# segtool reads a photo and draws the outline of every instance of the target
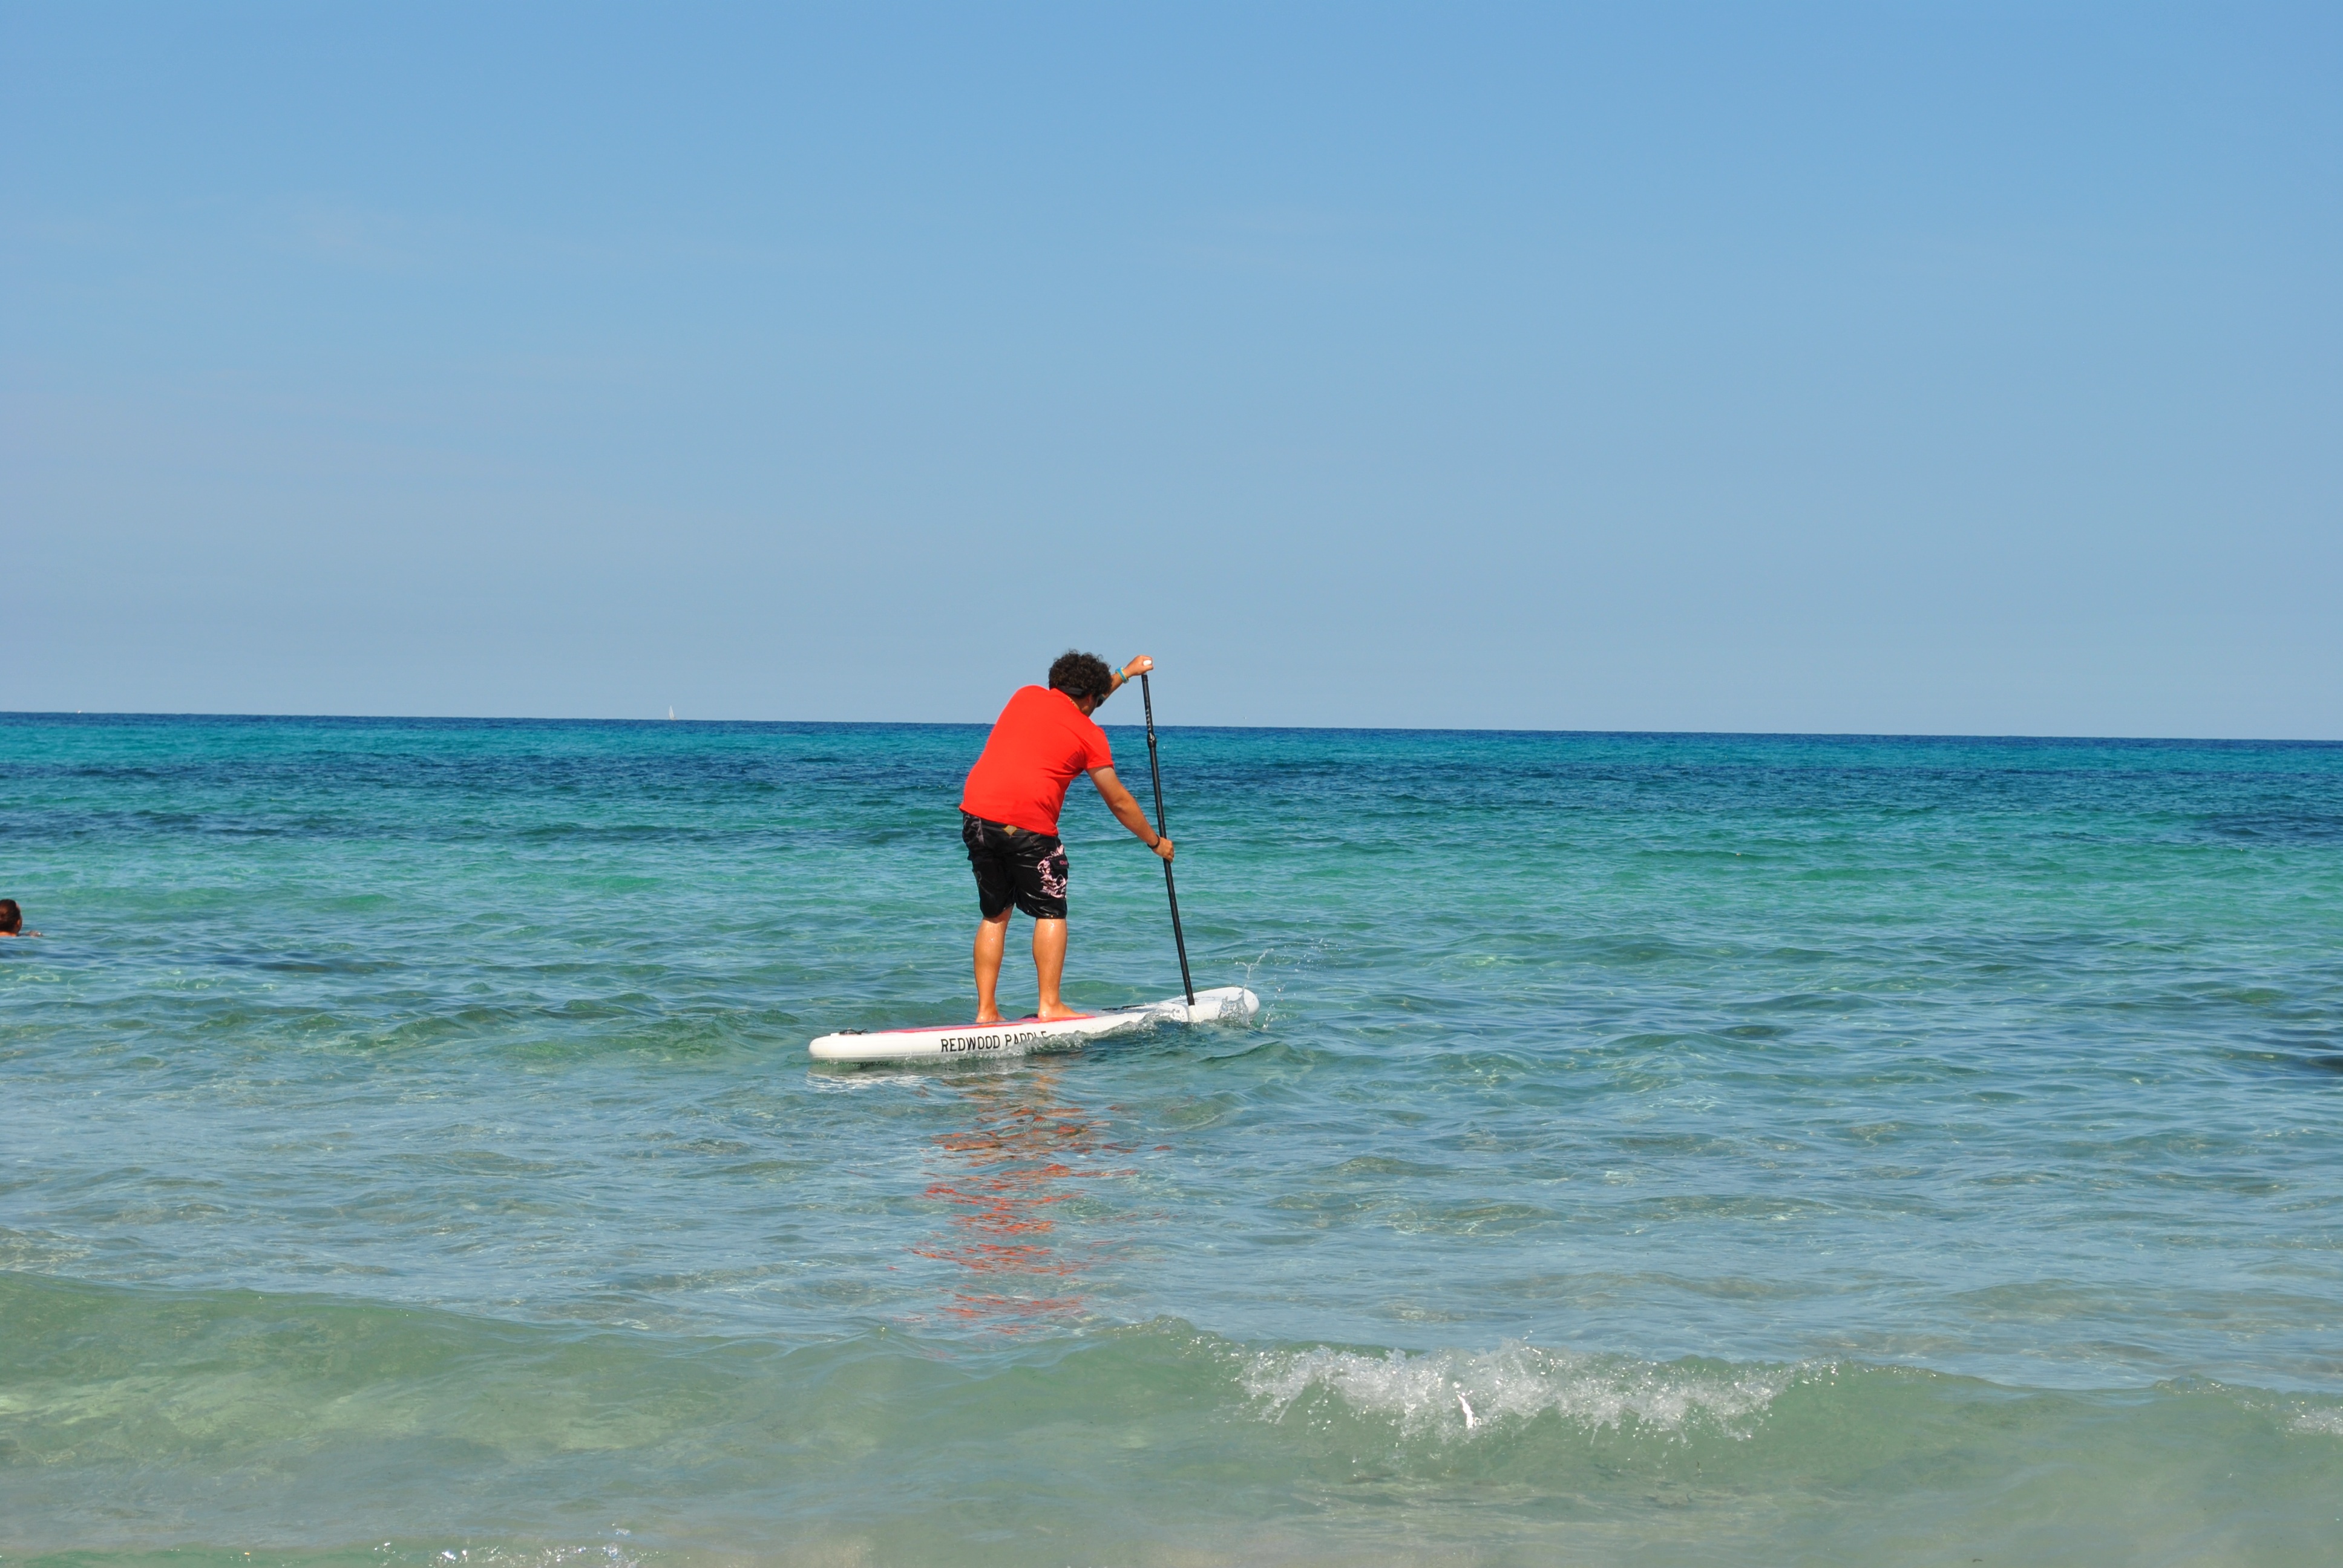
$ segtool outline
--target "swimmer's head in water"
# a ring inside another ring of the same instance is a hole
[[[14,935],[21,931],[23,921],[21,908],[16,900],[10,899],[0,899],[0,934]]]

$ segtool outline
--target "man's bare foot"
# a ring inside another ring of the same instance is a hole
[[[1079,1010],[1060,1003],[1038,1009],[1036,1017],[1043,1022],[1087,1016]]]
[[[980,1010],[974,1021],[977,1025],[993,1024],[1002,1021],[997,1009]]]

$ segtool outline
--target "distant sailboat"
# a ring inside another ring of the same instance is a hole
[[[676,719],[676,713],[674,708],[670,705],[668,715],[668,719],[671,721]]]

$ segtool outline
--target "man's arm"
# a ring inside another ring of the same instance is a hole
[[[1120,781],[1112,766],[1089,769],[1089,776],[1103,799],[1117,819],[1167,862],[1173,859],[1173,844],[1167,837],[1159,836],[1149,824],[1137,800]]]

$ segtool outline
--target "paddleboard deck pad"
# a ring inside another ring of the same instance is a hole
[[[813,1040],[808,1048],[815,1060],[849,1062],[928,1059],[970,1060],[1041,1050],[1074,1049],[1086,1042],[1165,1023],[1191,1024],[1249,1020],[1260,1010],[1259,998],[1245,987],[1226,987],[1197,991],[1192,1008],[1183,997],[1048,1021],[1030,1018],[984,1025],[959,1024],[883,1031],[840,1031]]]

